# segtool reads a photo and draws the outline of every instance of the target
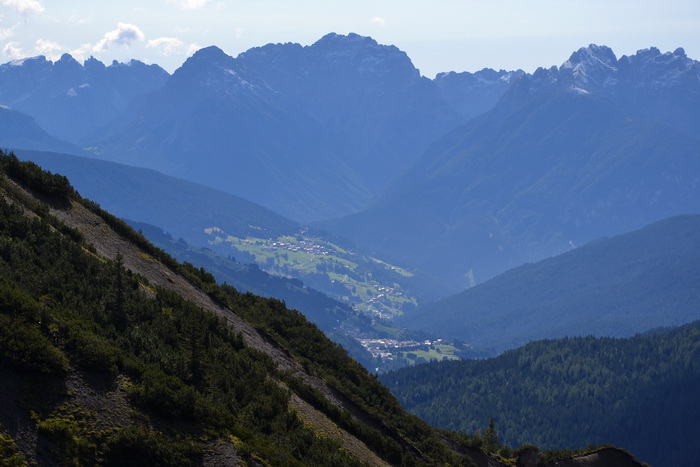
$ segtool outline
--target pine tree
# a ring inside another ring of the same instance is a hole
[[[128,323],[125,303],[126,301],[125,292],[123,256],[118,251],[115,263],[115,277],[113,287],[110,294],[111,295],[108,301],[108,309],[113,313],[113,321],[118,329],[124,329]]]
[[[485,451],[491,453],[496,452],[499,446],[498,434],[496,429],[494,420],[491,416],[488,427],[484,430],[483,437],[483,445]]]

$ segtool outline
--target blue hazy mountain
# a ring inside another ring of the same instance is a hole
[[[473,73],[449,71],[437,74],[434,80],[444,100],[464,118],[468,120],[478,116],[492,109],[509,88],[513,81],[525,73],[521,70],[515,71],[495,70],[486,68]]]
[[[622,233],[672,215],[700,212],[700,138],[694,129],[700,125],[699,106],[693,104],[700,93],[699,64],[679,51],[662,54],[654,49],[616,60],[609,48],[593,46],[576,51],[564,65],[518,77],[494,108],[433,143],[418,161],[389,186],[367,210],[322,226],[429,272],[466,287],[468,280],[480,282],[518,264],[559,253],[598,237]],[[668,98],[662,103],[652,97],[657,91]]]
[[[81,138],[108,123],[124,111],[131,100],[135,97],[159,88],[168,80],[169,74],[158,65],[148,65],[135,60],[125,63],[113,62],[109,67],[92,57],[81,64],[68,54],[64,54],[59,60],[53,62],[42,56],[13,61],[0,65],[0,104],[13,108],[34,117],[39,125],[52,136],[77,144]]]
[[[357,209],[368,196],[368,191],[338,154],[334,153],[328,137],[317,122],[289,105],[261,79],[242,72],[236,60],[214,46],[198,51],[179,68],[164,87],[136,103],[102,133],[95,144],[100,157],[132,165],[144,166],[242,196],[290,217],[304,220]]]
[[[278,236],[298,231],[299,227],[297,223],[252,202],[218,190],[162,174],[150,169],[132,167],[111,162],[63,154],[17,149],[16,154],[20,159],[32,161],[51,171],[67,176],[82,195],[96,201],[105,209],[122,218],[148,223],[164,230],[177,238],[183,238],[189,242],[198,245],[206,244],[209,238],[204,232],[205,228],[218,227],[232,234],[243,237],[259,234]]]
[[[700,215],[685,215],[662,220],[634,232],[594,241],[563,254],[534,263],[522,265],[474,287],[426,306],[402,320],[402,324],[434,334],[458,339],[478,347],[501,351],[523,345],[532,340],[570,336],[595,336],[626,337],[661,326],[677,326],[700,318],[700,293],[697,286],[700,276]]]
[[[78,147],[50,135],[30,116],[0,104],[0,147],[5,148],[25,148],[30,150],[47,151],[55,151],[73,154],[81,154],[83,151]]]
[[[384,46],[365,36],[329,34],[308,48],[293,44],[273,44],[250,50],[233,59],[215,46],[200,50],[176,71],[166,85],[130,108],[118,121],[84,141],[100,157],[133,165],[141,165],[233,193],[261,204],[295,220],[304,221],[333,217],[359,210],[373,194],[412,163],[428,143],[463,121],[457,112],[444,101],[434,83],[420,75],[405,53],[392,46]]]
[[[405,53],[394,46],[378,44],[374,39],[354,34],[342,35],[330,33],[308,47],[297,44],[271,44],[249,50],[237,57],[236,62],[245,70],[260,77],[294,106],[320,123],[323,131],[332,136],[333,148],[359,176],[360,181],[374,193],[409,166],[430,142],[439,137],[462,121],[452,105],[443,98],[434,82],[422,76]]]

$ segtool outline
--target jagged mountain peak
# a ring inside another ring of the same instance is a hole
[[[243,71],[237,60],[216,46],[210,46],[201,49],[185,61],[183,65],[173,73],[170,85],[175,86],[196,83],[197,87],[208,93],[214,93],[220,96],[235,94],[236,89],[252,90],[267,87],[266,85]]]
[[[489,68],[485,68],[476,72],[448,72],[438,73],[433,81],[438,88],[443,98],[447,102],[464,117],[468,119],[479,115],[493,108],[512,83],[520,76],[524,74],[523,70],[514,71],[496,70]]]
[[[411,83],[420,79],[420,72],[415,67],[407,54],[395,46],[379,44],[373,38],[352,33],[345,35],[331,32],[309,46],[292,43],[269,44],[251,49],[240,54],[236,59],[243,70],[254,70],[276,89],[287,87],[291,72],[293,84],[322,76],[327,80],[338,81],[346,84],[350,81],[359,86],[356,78],[372,80],[380,76],[380,83],[397,82]],[[365,82],[364,86],[378,84],[373,82]]]
[[[570,58],[563,64],[561,68],[567,68],[582,64],[592,64],[601,63],[610,67],[614,67],[617,61],[617,59],[612,49],[606,46],[600,46],[595,44],[591,44],[586,47],[582,47],[572,54]]]
[[[214,69],[233,70],[237,68],[235,59],[216,46],[210,46],[198,50],[190,57],[189,57],[179,69],[175,71],[174,76],[185,73],[211,73]]]
[[[561,77],[564,81],[569,81],[569,85],[574,91],[586,93],[592,92],[592,88],[604,87],[614,83],[614,76],[617,71],[617,59],[610,47],[591,44],[587,47],[583,47],[573,53],[569,59],[563,63],[559,70]]]
[[[220,48],[214,45],[211,46],[204,47],[196,51],[187,61],[207,60],[205,61],[226,60],[232,58],[227,54]]]
[[[345,35],[332,32],[332,33],[327,34],[313,44],[311,47],[346,47],[351,46],[355,48],[362,48],[379,46],[376,40],[368,36],[362,36],[352,32]],[[396,47],[392,46],[384,46],[387,47]]]
[[[355,67],[360,73],[373,75],[382,74],[404,73],[413,78],[420,78],[420,72],[415,67],[407,54],[393,45],[382,45],[369,36],[363,36],[353,33],[346,35],[330,33],[308,47],[309,54],[321,57],[337,66],[348,66]]]
[[[74,58],[71,54],[67,53],[62,54],[62,55],[59,60],[54,63],[57,64],[61,63],[65,64],[69,63],[72,64],[74,63],[79,65],[79,64]]]
[[[656,46],[640,50],[630,56],[623,55],[618,60],[610,47],[592,44],[576,51],[560,67],[538,68],[532,75],[524,74],[516,79],[513,86],[506,94],[505,108],[511,108],[524,98],[551,91],[598,95],[619,100],[623,96],[629,94],[634,89],[647,94],[652,93],[648,98],[655,99],[653,94],[660,89],[675,89],[679,93],[700,94],[700,67],[699,62],[688,57],[682,48],[663,53]],[[646,99],[630,97],[641,103]]]
[[[170,75],[158,65],[146,65],[141,62],[133,60],[126,64],[114,62],[108,67],[93,56],[81,63],[70,54],[65,53],[56,61],[49,60],[44,55],[15,61],[0,65],[0,102],[35,118],[37,123],[50,134],[75,144],[82,144],[80,140],[115,118],[135,96],[161,88]]]
[[[678,48],[672,52],[662,53],[657,47],[652,47],[638,51],[634,55],[620,57],[619,66],[621,73],[629,84],[635,87],[648,87],[652,89],[668,88],[688,85],[696,87],[700,87],[700,67],[699,62],[688,57],[683,48]]]
[[[53,62],[52,62],[42,55],[30,57],[12,60],[4,64],[0,65],[0,73],[5,72],[14,72],[17,70],[25,70],[31,73],[39,72],[39,70],[45,70],[49,69],[53,66]]]
[[[97,59],[92,56],[91,55],[88,59],[83,62],[83,67],[92,72],[96,72],[98,73],[104,71],[106,67],[104,63]]]
[[[68,53],[64,53],[59,59],[53,63],[53,72],[64,79],[74,79],[78,76],[83,76],[87,70]]]
[[[454,72],[456,71],[443,72],[437,73],[434,81],[438,82],[445,80],[457,79],[458,78],[466,83],[473,85],[486,84],[492,84],[501,81],[509,82],[515,77],[525,72],[521,70],[513,71],[509,71],[501,69],[497,71],[491,68],[484,68],[475,72]]]

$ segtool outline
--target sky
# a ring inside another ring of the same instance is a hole
[[[56,61],[63,53],[69,53],[80,62],[92,56],[108,65],[114,60],[125,62],[134,59],[158,64],[171,73],[199,48],[214,44],[234,57],[252,47],[281,42],[294,42],[309,46],[327,33],[347,34],[351,32],[372,37],[382,44],[394,45],[405,51],[424,76],[433,77],[440,71],[475,71],[485,68],[533,71],[539,67],[559,66],[576,50],[592,43],[610,46],[618,57],[654,46],[666,53],[682,46],[690,57],[700,61],[700,0],[477,0],[356,0],[352,1],[320,0],[0,0],[0,62],[40,55]]]

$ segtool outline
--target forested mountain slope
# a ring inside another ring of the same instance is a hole
[[[516,445],[531,443],[550,448],[567,448],[606,441],[633,451],[641,460],[656,466],[694,465],[700,455],[700,446],[695,435],[700,429],[700,322],[696,321],[687,325],[623,339],[585,337],[538,341],[487,360],[432,363],[388,373],[381,378],[408,409],[436,426],[468,432],[488,425],[490,417],[494,419],[501,443]]]
[[[468,454],[480,465],[504,465],[454,434],[440,433],[403,411],[386,389],[297,313],[287,310],[281,302],[236,292],[232,287],[217,286],[210,275],[187,264],[180,265],[123,223],[77,195],[64,177],[44,172],[36,166],[2,154],[0,186],[0,321],[0,390],[0,425],[3,457],[15,462],[153,465],[246,464],[298,465],[471,464]],[[624,453],[625,465],[639,465]]]
[[[685,215],[662,220],[639,230],[611,238],[599,239],[560,255],[510,270],[482,284],[425,306],[401,321],[405,326],[459,339],[478,347],[492,348],[498,351],[523,345],[532,340],[557,337],[593,335],[597,336],[626,337],[660,326],[674,326],[700,319],[700,266],[700,215]]]
[[[381,363],[372,358],[371,354],[361,346],[359,342],[340,329],[341,323],[354,327],[361,332],[372,332],[370,317],[352,309],[349,305],[337,301],[318,291],[306,286],[298,279],[270,275],[262,270],[255,264],[240,264],[235,258],[218,255],[210,249],[193,246],[181,239],[177,240],[157,227],[139,222],[126,221],[135,229],[140,232],[152,243],[172,256],[180,262],[187,262],[204,269],[215,277],[218,283],[225,283],[234,287],[240,291],[250,292],[256,295],[278,299],[284,302],[287,307],[301,312],[305,318],[316,325],[333,341],[342,345],[348,352],[351,357],[370,370],[378,367]]]
[[[14,439],[21,435],[16,428],[26,424],[34,435],[20,441],[29,457],[47,454],[36,447],[48,442],[55,460],[68,462],[99,456],[125,456],[142,450],[167,464],[197,461],[223,442],[225,451],[249,460],[257,456],[275,463],[313,463],[337,457],[341,463],[356,461],[400,463],[405,456],[429,463],[454,458],[429,427],[412,416],[391,429],[393,413],[408,417],[380,384],[297,313],[288,311],[281,302],[238,293],[232,287],[217,287],[210,275],[167,258],[120,221],[75,196],[64,177],[43,175],[34,168],[3,157],[3,170],[21,180],[52,204],[50,208],[7,179],[3,178],[4,227],[2,257],[5,304],[3,311],[3,371],[9,372],[7,391],[17,397],[4,400],[4,427]],[[97,412],[60,388],[95,378],[121,402],[122,409],[100,399]],[[402,434],[410,425],[427,435],[427,451]],[[372,400],[384,400],[380,416],[367,410],[370,393]],[[24,402],[40,414],[37,426],[21,408]],[[21,388],[27,384],[31,389],[25,398]],[[115,417],[99,415],[106,410]]]
[[[391,270],[390,265],[368,257],[353,246],[320,232],[303,234],[306,230],[300,225],[261,206],[230,194],[201,185],[161,174],[150,169],[131,167],[107,161],[56,153],[16,150],[19,159],[33,161],[49,170],[66,175],[77,190],[84,196],[99,203],[102,208],[123,219],[148,224],[143,228],[147,238],[181,261],[188,261],[209,271],[221,282],[225,281],[241,290],[284,300],[290,308],[297,309],[347,349],[368,368],[378,368],[367,360],[368,353],[349,334],[365,333],[370,319],[365,303],[379,295],[384,295],[379,305],[387,308],[413,304],[412,300],[425,301],[423,297],[429,293],[433,300],[447,294],[439,283],[417,275],[407,277]],[[232,247],[232,242],[227,240],[234,237],[249,246],[257,242],[268,244],[259,248],[271,262],[276,261],[286,266],[275,271],[263,261],[256,262],[256,256]],[[271,247],[276,242],[304,242],[307,234],[325,254],[294,253],[285,249]],[[331,255],[330,243],[341,243],[346,254],[343,258]],[[343,283],[334,279],[336,270],[353,277]],[[372,283],[362,283],[371,290],[353,284],[365,277],[371,277]],[[385,285],[395,288],[394,294],[387,298],[386,292],[378,289]],[[361,305],[364,316],[352,309],[350,305]],[[358,266],[354,272],[346,267],[352,260]],[[157,233],[160,228],[173,238]],[[199,247],[207,250],[199,255],[196,251]]]

